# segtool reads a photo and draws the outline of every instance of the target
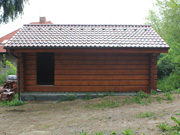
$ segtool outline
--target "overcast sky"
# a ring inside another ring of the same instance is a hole
[[[23,26],[23,24],[27,24],[31,22],[38,22],[40,16],[45,16],[47,21],[51,21],[55,24],[144,24],[145,22],[145,17],[147,17],[149,9],[152,9],[153,5],[153,3],[157,0],[29,0],[29,4],[26,4],[24,10],[24,14],[13,22],[6,24],[1,24],[0,27],[0,37],[1,37]]]

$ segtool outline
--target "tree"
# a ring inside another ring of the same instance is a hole
[[[152,26],[161,37],[165,40],[167,44],[171,47],[168,54],[161,54],[158,61],[158,74],[160,78],[164,78],[166,76],[169,76],[165,79],[173,82],[169,83],[172,86],[167,88],[170,88],[175,89],[180,88],[180,14],[180,0],[157,0],[155,4],[154,5],[154,10],[149,10],[149,15],[146,19],[148,24],[151,24]],[[166,85],[165,83],[164,86]]]
[[[8,23],[10,19],[11,21],[12,19],[12,21],[18,17],[18,16],[23,14],[24,4],[29,0],[0,0],[0,24],[3,23]]]

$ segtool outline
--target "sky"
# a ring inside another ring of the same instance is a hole
[[[24,10],[24,14],[13,22],[9,22],[8,24],[1,24],[0,27],[0,37],[1,37],[23,26],[23,24],[27,24],[33,22],[37,22],[39,21],[39,17],[46,17],[46,21],[51,21],[55,24],[143,24],[146,22],[145,19],[147,17],[149,10],[153,8],[153,4],[157,0],[29,0],[29,1],[25,6]]]

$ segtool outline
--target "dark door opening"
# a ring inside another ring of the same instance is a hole
[[[36,60],[37,64],[37,85],[54,85],[54,53],[37,53],[37,62]]]

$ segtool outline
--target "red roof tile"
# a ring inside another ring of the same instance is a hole
[[[104,47],[125,48],[123,47],[134,48],[169,48],[165,41],[160,37],[150,25],[74,25],[52,24],[39,24],[41,25],[33,24],[28,24],[23,26],[23,27],[4,47],[11,48],[16,47],[20,48],[23,47],[39,48],[39,47],[43,48],[58,47],[58,48],[63,47],[94,47],[99,48]]]
[[[0,54],[2,52],[6,52],[6,49],[3,49],[3,48],[6,42],[7,43],[17,32],[21,29],[18,29],[0,38],[0,45],[1,43],[0,50]],[[50,21],[47,21],[43,24],[54,24]],[[40,24],[40,22],[32,22],[29,24]]]
[[[0,45],[0,53],[2,53],[6,52],[6,49],[3,49],[4,46]]]

